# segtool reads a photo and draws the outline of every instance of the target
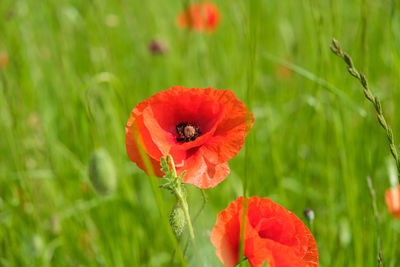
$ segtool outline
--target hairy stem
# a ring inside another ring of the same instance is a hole
[[[183,211],[183,216],[188,228],[190,238],[193,244],[194,251],[197,262],[199,265],[199,257],[197,252],[197,248],[196,244],[194,231],[189,212],[189,208],[186,196],[186,191],[182,184],[182,180],[185,172],[178,176],[176,170],[174,162],[172,156],[168,155],[167,157],[161,157],[161,164],[162,170],[165,174],[164,178],[167,182],[161,185],[160,184],[160,188],[166,189],[173,193],[176,198],[177,205],[180,205]],[[179,235],[182,233],[174,233],[179,240]],[[174,255],[172,255],[171,261],[172,263],[174,259]],[[175,218],[172,217],[173,222]],[[173,224],[170,226],[173,227]]]
[[[189,231],[190,238],[191,238],[194,245],[195,245],[195,237],[193,228],[190,217],[189,210],[185,195],[184,194],[182,190],[179,185],[176,195],[181,203],[187,223]]]

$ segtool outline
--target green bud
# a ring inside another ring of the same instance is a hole
[[[186,222],[183,209],[182,206],[177,204],[177,205],[174,206],[169,216],[169,222],[172,230],[175,236],[178,237],[182,234],[185,227]]]
[[[313,222],[315,218],[315,214],[313,210],[309,208],[307,208],[303,213],[306,218],[309,222],[309,223],[313,223]]]
[[[117,185],[117,180],[116,171],[111,158],[108,153],[105,149],[98,149],[93,152],[90,159],[88,168],[89,174],[89,178],[96,192],[101,195],[107,195],[113,192]]]

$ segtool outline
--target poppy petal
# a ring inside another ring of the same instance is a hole
[[[239,197],[236,201],[230,203],[227,208],[219,213],[217,217],[217,222],[214,227],[212,231],[210,239],[212,244],[216,247],[216,253],[221,262],[227,267],[236,265],[238,261],[239,242],[240,230],[240,223],[239,216],[242,206],[243,197]]]
[[[217,27],[219,23],[220,19],[219,11],[217,7],[213,4],[208,2],[204,2],[200,3],[194,3],[189,6],[185,11],[180,13],[177,17],[176,22],[179,27],[184,28],[188,27],[192,30],[195,30],[199,32],[203,32],[204,31],[209,32],[213,32]]]
[[[186,170],[186,173],[183,178],[183,182],[192,184],[200,188],[205,189],[214,187],[224,180],[230,172],[229,166],[227,162],[216,164],[211,163],[203,154],[201,148],[191,156],[184,161],[184,165],[176,170],[179,175]]]
[[[152,168],[152,170],[148,170],[145,165],[139,150],[139,146],[140,148],[145,149],[144,143],[139,136],[135,121],[134,119],[130,119],[126,127],[126,148],[128,152],[128,155],[131,161],[135,162],[139,168],[143,170],[149,175],[153,174],[160,178],[164,175],[160,169],[160,165],[159,161],[157,161],[150,157],[149,158]]]
[[[308,238],[308,244],[306,253],[303,258],[303,261],[306,265],[306,267],[318,267],[319,261],[318,251],[317,248],[317,244],[312,234],[308,228],[306,228],[306,234]]]
[[[389,212],[393,217],[400,218],[400,185],[399,185],[396,187],[390,188],[386,190],[385,197],[385,199],[387,206]]]
[[[245,256],[248,260],[251,266],[261,266],[267,261],[269,267],[290,267],[294,266],[307,267],[318,267],[318,254],[316,242],[311,233],[299,218],[279,205],[266,198],[260,198],[255,196],[247,199],[247,209],[244,241],[245,239]],[[217,255],[221,261],[226,266],[232,266],[236,264],[238,259],[239,233],[240,233],[241,217],[243,202],[243,197],[239,197],[237,200],[229,204],[229,206],[218,215],[216,224],[211,235],[211,241],[216,248]]]
[[[148,100],[148,106],[142,113],[146,117],[145,124],[154,142],[159,148],[164,156],[170,153],[171,147],[175,146],[179,146],[183,149],[188,149],[199,146],[205,143],[209,137],[213,135],[221,118],[223,110],[223,105],[216,100],[213,96],[208,93],[215,89],[210,90],[197,88],[191,89],[175,86],[168,90],[156,94]],[[186,122],[194,122],[199,125],[202,133],[196,140],[186,143],[179,143],[176,139],[176,127],[179,123]]]
[[[236,155],[244,144],[244,138],[253,126],[254,120],[252,113],[248,111],[243,102],[238,99],[233,92],[229,91],[220,92],[219,100],[224,106],[224,113],[225,115],[221,120],[212,138],[205,146],[207,150],[206,154],[209,159],[215,163],[228,161]]]

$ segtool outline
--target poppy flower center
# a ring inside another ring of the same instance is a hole
[[[183,122],[176,126],[176,128],[178,136],[176,139],[178,142],[187,142],[194,141],[197,137],[201,135],[201,133],[200,129],[197,124],[193,123]]]

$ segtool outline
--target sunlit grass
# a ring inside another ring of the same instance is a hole
[[[394,1],[253,1],[213,1],[220,7],[222,23],[214,34],[198,34],[180,30],[175,25],[175,17],[184,5],[178,1],[94,1],[52,0],[48,1],[0,0],[0,53],[8,53],[8,66],[0,70],[0,266],[160,266],[179,263],[178,257],[172,258],[174,246],[167,231],[168,221],[160,218],[174,206],[174,197],[157,189],[159,180],[148,177],[129,160],[125,150],[125,126],[133,106],[157,92],[175,85],[230,89],[252,109],[256,120],[246,148],[230,161],[231,173],[227,179],[215,188],[206,191],[208,198],[207,206],[194,225],[199,254],[204,266],[221,266],[208,238],[217,214],[239,195],[268,197],[292,211],[306,222],[302,214],[304,209],[311,208],[316,212],[313,230],[318,246],[321,266],[375,266],[377,251],[376,225],[366,177],[371,176],[376,193],[377,209],[380,214],[383,255],[385,266],[398,266],[400,261],[399,223],[388,215],[384,202],[384,191],[390,186],[386,158],[390,156],[384,134],[377,125],[374,113],[363,96],[358,83],[351,78],[329,49],[331,38],[337,37],[368,76],[371,88],[382,100],[385,116],[392,126],[395,140],[400,140],[399,108],[400,30],[399,4]],[[91,152],[100,147],[106,149],[112,158],[118,175],[118,186],[115,193],[107,197],[98,196],[90,185],[87,168]],[[170,48],[165,55],[152,56],[146,48],[152,39],[162,39]],[[191,212],[195,213],[202,205],[201,191],[188,185]],[[276,73],[282,64],[290,69],[289,75],[283,78]],[[186,254],[189,267],[194,261],[190,246]],[[180,242],[183,249],[186,239],[185,235]],[[157,205],[162,200],[163,208]]]

